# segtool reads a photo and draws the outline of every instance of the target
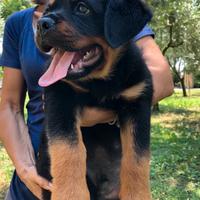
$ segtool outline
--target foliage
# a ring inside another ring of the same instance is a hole
[[[7,190],[9,181],[10,181],[13,170],[13,167],[4,148],[3,147],[1,143],[0,145],[0,200],[4,200],[5,194]]]
[[[1,80],[3,76],[3,71],[1,67],[0,72],[0,80]]]
[[[2,18],[0,18],[0,37],[2,37],[3,32],[4,22]]]
[[[195,200],[200,200],[200,175],[199,164],[200,156],[199,145],[200,123],[199,125],[200,117],[200,90],[192,90],[192,96],[185,98],[181,97],[179,90],[171,97],[160,102],[161,109],[162,111],[158,114],[152,116],[152,134],[151,147],[152,151],[151,174],[151,181],[153,197],[154,200]],[[0,146],[0,200],[2,200],[9,182],[11,176],[12,168],[11,162],[9,161],[5,151],[1,145]]]
[[[4,20],[11,14],[16,11],[18,11],[24,9],[28,7],[30,7],[31,3],[30,4],[30,0],[2,0],[1,5],[1,10],[0,17],[4,19]]]
[[[2,37],[3,31],[4,22],[3,18],[0,17],[0,39]],[[2,7],[0,2],[0,13],[1,11],[1,7]]]
[[[200,88],[200,73],[195,76],[194,85],[196,88]]]
[[[180,82],[183,75],[179,72],[182,70],[177,71],[177,65],[179,65],[181,60],[182,66],[183,72],[191,72],[195,75],[200,72],[200,51],[199,47],[200,39],[200,6],[199,1],[195,0],[183,0],[179,1],[175,0],[148,0],[152,7],[154,14],[154,18],[152,24],[152,26],[156,34],[156,38],[163,52],[167,57],[171,67]]]

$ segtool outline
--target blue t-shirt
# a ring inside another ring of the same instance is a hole
[[[9,17],[6,23],[4,32],[3,49],[2,57],[0,59],[0,66],[7,66],[13,68],[19,69],[22,73],[25,80],[29,98],[30,99],[27,105],[27,110],[28,114],[27,123],[34,149],[37,153],[40,135],[42,128],[43,117],[42,102],[42,98],[41,96],[42,92],[42,88],[38,86],[38,80],[44,71],[43,70],[44,64],[48,57],[47,55],[41,53],[37,48],[34,42],[34,35],[32,25],[32,20],[34,8],[30,8],[16,13]]]
[[[27,106],[27,111],[28,115],[27,122],[29,132],[35,153],[37,153],[40,141],[40,135],[42,131],[43,127],[43,122],[44,116],[42,102],[42,95],[43,89],[38,85],[38,81],[40,77],[43,73],[45,64],[48,58],[48,56],[40,52],[37,48],[34,41],[34,34],[32,26],[32,21],[33,15],[35,8],[31,8],[15,13],[9,17],[6,23],[4,33],[3,47],[3,51],[2,55],[0,59],[0,66],[5,66],[18,69],[22,72],[27,88],[29,99]],[[24,184],[20,181],[18,177],[14,173],[13,179],[11,183],[10,190],[10,194],[13,200],[34,200],[36,199],[29,191]],[[145,36],[154,35],[151,29],[147,26],[145,26],[142,32],[135,37],[134,40],[137,40]]]

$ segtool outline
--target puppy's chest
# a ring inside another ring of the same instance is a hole
[[[139,98],[139,97],[145,93],[146,89],[146,81],[144,80],[138,81],[137,83],[131,84],[124,81],[126,80],[120,80],[104,81],[96,80],[96,81],[89,83],[91,84],[86,84],[83,85],[82,84],[83,88],[87,88],[87,91],[79,93],[77,91],[77,98],[81,100],[82,107],[86,105],[91,106],[97,106],[110,109],[114,109],[114,110],[120,106],[121,106],[128,103],[133,102]]]
[[[90,94],[93,97],[99,102],[115,101],[122,100],[126,100],[130,101],[135,99],[137,98],[146,91],[146,86],[150,84],[150,80],[151,78],[149,72],[146,67],[146,65],[142,62],[142,58],[141,60],[137,58],[141,62],[136,62],[134,58],[128,55],[129,56],[124,56],[119,62],[112,70],[113,70],[106,79],[97,79],[86,81],[81,82],[79,81],[76,82],[79,86],[86,89]]]

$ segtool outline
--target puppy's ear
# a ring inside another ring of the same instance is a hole
[[[111,47],[116,48],[125,43],[138,34],[151,19],[152,18],[152,14],[151,12],[144,3],[143,0],[109,0],[108,4],[107,5],[105,16],[105,25],[104,30],[106,39],[110,45]]]

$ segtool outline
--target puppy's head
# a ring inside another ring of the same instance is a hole
[[[62,78],[71,79],[105,78],[106,78],[112,70],[112,67],[123,50],[128,41],[140,32],[142,29],[151,18],[151,13],[144,4],[142,0],[49,0],[49,4],[43,16],[39,21],[36,39],[38,47],[44,52],[48,52],[53,49],[54,54],[52,62],[49,68],[42,78],[47,82],[46,86]]]

